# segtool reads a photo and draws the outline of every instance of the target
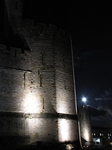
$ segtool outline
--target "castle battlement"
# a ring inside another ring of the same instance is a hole
[[[43,32],[49,30],[50,31],[56,33],[54,34],[59,34],[60,36],[63,35],[61,36],[66,36],[67,39],[67,35],[69,39],[70,35],[70,34],[60,27],[55,26],[57,25],[52,24],[42,23],[38,23],[34,20],[29,19],[25,19],[21,24],[19,27],[22,28],[20,27],[24,28],[31,29],[35,30],[33,29],[38,29],[38,33],[39,31],[41,35],[42,33]]]
[[[19,48],[13,47],[10,46],[9,50],[6,45],[0,44],[0,67],[12,68],[12,69],[14,68],[24,70],[31,70],[31,61],[30,63],[31,57],[31,52],[28,50],[23,50]]]
[[[11,47],[13,46],[8,47],[7,45],[1,44],[0,45],[0,50],[4,52],[6,51],[12,54],[13,54],[13,52],[17,51],[18,53],[22,55],[22,54],[26,54],[30,53],[30,50],[20,48],[16,47]]]

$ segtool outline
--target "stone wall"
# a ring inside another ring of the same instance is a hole
[[[73,78],[73,71],[72,64],[71,49],[70,36],[62,30],[58,29],[52,25],[38,24],[34,24],[32,20],[27,20],[22,22],[18,29],[19,34],[23,36],[27,42],[30,50],[23,50],[13,47],[8,48],[4,45],[0,45],[0,136],[3,140],[3,138],[13,137],[15,139],[15,143],[27,144],[39,141],[50,141],[67,142],[71,142],[78,141],[78,137],[77,116],[75,107],[75,98]]]
[[[28,77],[31,73],[31,62],[30,53],[29,51],[25,51],[24,54],[21,52],[21,49],[14,48],[10,47],[10,50],[7,50],[7,47],[3,45],[0,45],[0,110],[3,111],[22,111],[22,108],[21,103],[23,99],[24,95],[25,86],[31,81],[29,81],[26,83],[27,78],[30,78]],[[25,79],[24,75],[27,75],[26,79]]]
[[[80,124],[81,132],[81,136],[83,140],[82,139],[83,142],[82,142],[85,146],[86,143],[87,141],[87,143],[92,142],[92,135],[91,120],[90,116],[89,107],[87,106],[83,106],[79,108],[79,114]],[[84,141],[85,143],[83,143]]]
[[[23,34],[28,43],[29,48],[30,47],[32,54],[32,71],[37,77],[40,76],[40,81],[36,81],[40,83],[33,84],[35,85],[33,86],[38,85],[40,84],[41,90],[42,95],[46,95],[43,97],[46,102],[46,106],[48,104],[47,110],[46,111],[51,112],[51,110],[49,111],[51,105],[53,111],[59,113],[72,114],[76,114],[75,105],[75,99],[73,77],[72,58],[71,53],[71,49],[70,36],[65,32],[52,25],[46,26],[48,25],[42,24],[38,24],[34,27],[33,21],[26,20],[23,24],[21,28],[19,29],[21,34]],[[39,88],[40,89],[39,87],[37,87],[37,92]],[[35,80],[34,76],[32,80]],[[36,86],[35,89],[36,91]]]
[[[32,114],[14,113],[6,113],[1,112],[0,115],[1,120],[0,121],[0,139],[5,142],[8,140],[9,140],[9,143],[18,144],[26,144],[38,142],[39,141],[46,142],[72,142],[77,141],[78,135],[76,125],[77,127],[77,123],[74,119],[74,116],[68,116],[68,118],[62,115],[42,114]],[[75,125],[75,129],[74,127]]]

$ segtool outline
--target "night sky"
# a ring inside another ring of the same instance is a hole
[[[112,25],[111,21],[112,15],[111,11],[110,4],[102,1],[95,1],[90,4],[85,3],[81,3],[81,6],[78,2],[77,5],[77,12],[75,16],[76,28],[77,29],[74,28],[73,38],[74,44],[74,56],[76,80],[76,84],[77,96],[78,106],[82,105],[82,101],[81,100],[82,96],[88,97],[87,98],[87,103],[90,107],[92,118],[92,124],[94,125],[101,126],[108,126],[112,127],[112,73]]]
[[[73,44],[74,58],[75,75],[76,85],[76,94],[77,98],[78,106],[82,105],[81,98],[83,96],[87,97],[87,104],[90,108],[92,117],[92,125],[103,126],[107,126],[112,127],[112,57],[111,53],[112,49],[112,22],[111,24],[112,17],[112,13],[111,4],[106,1],[102,1],[96,0],[92,1],[66,0],[59,0],[61,1],[55,0],[49,1],[41,0],[40,2],[36,0],[24,0],[24,18],[33,19],[40,23],[41,22],[54,24],[64,29],[70,33],[72,37]]]

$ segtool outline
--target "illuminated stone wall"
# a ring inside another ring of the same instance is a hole
[[[47,26],[44,24],[38,24],[34,27],[33,21],[28,20],[24,22],[22,27],[20,28],[20,32],[23,34],[26,39],[31,50],[32,67],[32,87],[33,91],[38,92],[43,102],[44,112],[54,112],[68,114],[76,114],[75,105],[73,77],[72,59],[71,54],[71,49],[70,36],[62,30],[58,30],[55,26],[51,25]]]
[[[87,143],[92,142],[92,133],[91,124],[91,120],[88,106],[82,106],[81,108],[80,106],[79,113],[80,121],[81,135],[82,139],[86,141],[84,142],[89,142]],[[84,145],[86,144],[84,143],[83,143]]]
[[[3,45],[0,45],[0,111],[6,111],[10,112],[15,111],[23,111],[23,108],[22,103],[23,103],[25,86],[30,87],[26,85],[29,83],[25,81],[29,76],[31,73],[31,69],[30,52],[28,51],[24,51],[26,52],[22,53],[21,49],[15,48],[10,47],[10,50],[7,50],[7,47]],[[25,79],[24,75],[27,75],[26,79]]]
[[[50,141],[61,142],[74,142],[78,141],[78,132],[77,119],[74,88],[71,49],[70,36],[64,31],[60,29],[53,25],[40,24],[36,24],[33,20],[22,20],[21,24],[18,24],[16,30],[26,41],[30,50],[23,49],[12,47],[8,47],[8,49],[6,45],[0,45],[0,138],[3,144],[7,141],[14,144],[27,144],[40,141],[46,142]],[[17,16],[22,13],[17,12]],[[10,9],[7,5],[8,9],[8,14]],[[17,11],[14,10],[13,14]]]

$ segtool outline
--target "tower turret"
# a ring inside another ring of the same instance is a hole
[[[90,115],[89,106],[84,105],[86,106],[81,106],[79,109],[79,114],[80,128],[80,134],[81,138],[82,146],[89,146],[93,144],[92,134],[91,119]]]

